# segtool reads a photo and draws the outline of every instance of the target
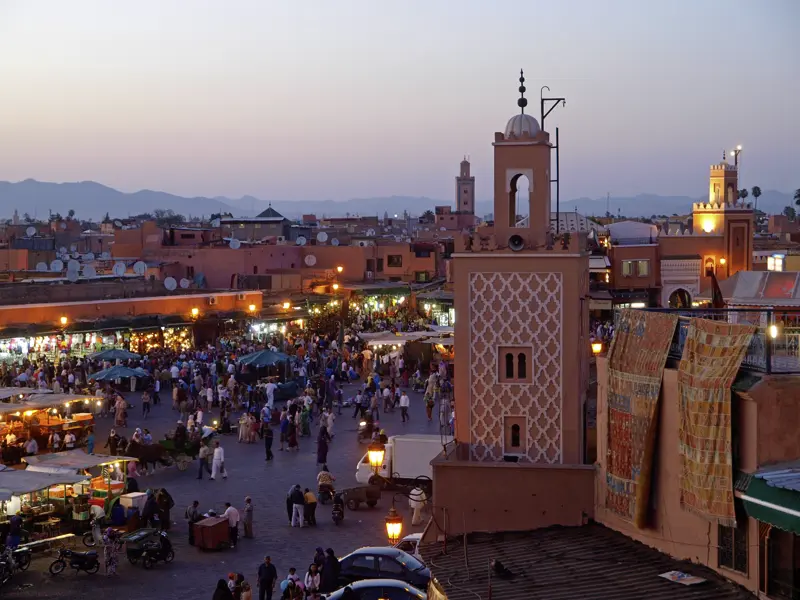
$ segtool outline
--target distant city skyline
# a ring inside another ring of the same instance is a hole
[[[470,155],[478,199],[492,198],[492,138],[516,112],[518,69],[525,68],[529,112],[538,118],[541,85],[568,102],[548,117],[546,130],[561,129],[562,200],[582,197],[631,196],[641,193],[699,196],[707,191],[708,165],[721,159],[723,149],[743,144],[740,185],[787,192],[800,187],[798,151],[800,124],[794,108],[800,95],[800,43],[794,30],[800,16],[800,4],[789,0],[761,3],[680,0],[660,6],[624,0],[603,4],[580,0],[558,5],[510,0],[498,5],[477,0],[458,3],[412,1],[396,6],[357,1],[290,4],[241,0],[223,4],[210,1],[146,0],[130,5],[88,0],[68,2],[0,0],[0,77],[3,82],[3,116],[0,120],[0,180],[95,181],[129,192],[145,188],[186,196],[255,196],[263,200],[319,200],[400,195],[452,199],[459,160]]]

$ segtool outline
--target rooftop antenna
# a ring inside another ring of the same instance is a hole
[[[563,97],[544,97],[544,90],[550,92],[550,88],[545,85],[540,88],[540,126],[542,131],[545,131],[545,118],[560,104],[565,107],[567,100]],[[556,234],[560,233],[560,156],[559,127],[555,128],[555,145],[551,146],[551,150],[555,150],[556,156],[555,160],[556,164],[555,173],[555,178],[549,181],[556,184]]]

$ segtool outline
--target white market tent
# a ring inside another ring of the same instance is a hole
[[[86,480],[86,475],[59,473],[55,474],[21,470],[9,469],[0,472],[0,501],[7,501],[13,496],[18,496],[46,489],[56,485],[71,485]]]

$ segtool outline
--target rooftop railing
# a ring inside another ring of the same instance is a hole
[[[644,310],[677,314],[679,318],[669,353],[670,358],[681,359],[691,318],[701,318],[731,323],[756,325],[757,327],[741,365],[742,369],[769,374],[800,374],[800,310],[772,309],[673,309],[649,308]],[[615,322],[619,313],[615,314]]]

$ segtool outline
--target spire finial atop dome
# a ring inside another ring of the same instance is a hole
[[[520,84],[519,88],[520,96],[517,103],[521,110],[521,114],[523,114],[528,102],[524,95],[526,88],[524,84],[525,80],[523,71],[521,68],[520,72],[520,76],[519,80]]]

